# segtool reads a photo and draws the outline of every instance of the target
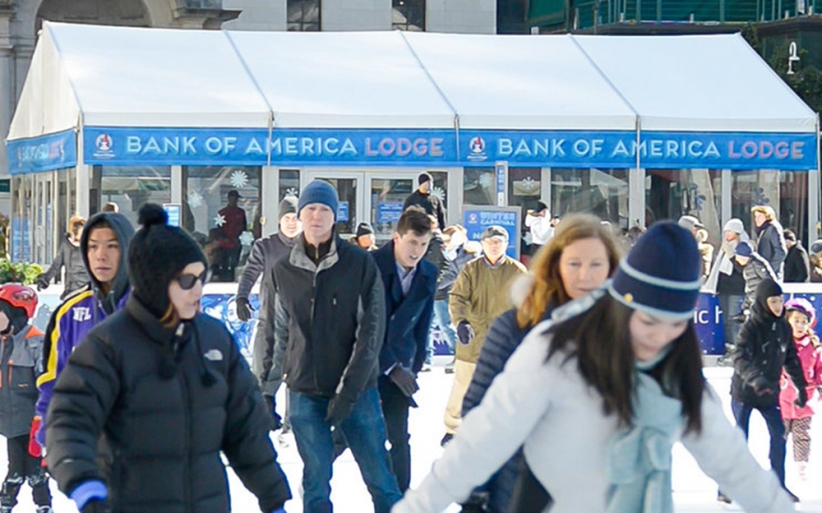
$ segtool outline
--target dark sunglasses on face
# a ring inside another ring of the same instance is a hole
[[[196,284],[198,280],[204,285],[207,277],[207,272],[205,271],[199,275],[189,274],[183,274],[179,275],[176,279],[180,286],[184,290],[191,290]]]

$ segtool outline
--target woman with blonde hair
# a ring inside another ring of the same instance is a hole
[[[550,317],[554,309],[572,300],[581,298],[602,285],[616,270],[620,256],[617,243],[609,226],[602,224],[598,217],[588,214],[574,214],[565,217],[553,236],[532,261],[529,274],[513,284],[511,292],[513,303],[517,306],[500,316],[493,322],[481,352],[473,378],[463,402],[463,416],[480,403],[492,381],[503,369],[507,361],[533,326]],[[488,512],[502,513],[508,510],[514,487],[520,474],[522,456],[519,451],[485,487],[488,494]],[[539,501],[538,493],[522,493],[523,498]],[[472,506],[467,504],[464,511],[471,511]]]

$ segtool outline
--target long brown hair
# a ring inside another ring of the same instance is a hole
[[[547,360],[561,350],[577,360],[579,371],[586,383],[594,387],[602,398],[605,415],[616,414],[622,427],[632,427],[634,414],[633,403],[635,358],[631,342],[629,322],[634,311],[606,293],[588,310],[577,316],[549,328],[546,333],[552,334]],[[700,433],[702,428],[701,407],[705,384],[702,369],[701,348],[691,319],[684,333],[673,341],[670,352],[650,373],[660,385],[666,394],[682,401],[682,414],[686,421],[686,432]]]
[[[521,329],[532,327],[541,321],[549,304],[562,305],[570,300],[560,277],[559,264],[564,248],[579,240],[593,238],[600,240],[606,248],[609,266],[609,277],[615,272],[620,258],[620,253],[614,235],[608,226],[603,225],[600,219],[593,215],[579,213],[570,215],[562,219],[553,237],[541,249],[531,263],[530,268],[533,280],[527,295],[517,314],[517,323]]]

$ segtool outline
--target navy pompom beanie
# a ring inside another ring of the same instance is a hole
[[[691,233],[671,221],[655,223],[638,240],[625,259],[620,262],[618,269],[609,287],[610,294],[616,299],[630,308],[643,311],[658,318],[685,320],[693,316],[702,283],[702,259],[695,239]]]
[[[299,197],[297,213],[298,217],[302,209],[307,205],[317,203],[327,205],[333,212],[336,221],[338,206],[338,195],[336,190],[328,183],[323,181],[315,180],[308,184],[303,190]]]

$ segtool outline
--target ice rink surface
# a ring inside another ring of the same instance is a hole
[[[453,376],[444,373],[443,367],[437,366],[431,371],[420,375],[421,390],[414,396],[421,408],[412,410],[410,421],[412,452],[412,488],[419,483],[442,452],[439,442],[444,433],[443,415]],[[674,448],[674,463],[673,479],[675,510],[679,513],[701,513],[731,511],[742,511],[737,504],[727,505],[716,503],[716,484],[703,474],[691,456],[680,444]],[[790,439],[788,445],[786,468],[788,487],[803,500],[797,507],[797,511],[822,513],[822,437],[821,420],[816,420],[812,428],[812,451],[807,481],[800,481],[793,461]],[[332,498],[336,513],[366,513],[374,511],[370,499],[351,453],[347,450],[335,464],[332,485]],[[278,451],[281,464],[289,479],[295,499],[286,504],[287,513],[302,513],[302,505],[298,495],[302,466],[293,438],[289,435],[280,437],[278,432],[273,438]],[[759,463],[767,468],[768,435],[764,420],[754,411],[750,425],[750,446]],[[233,512],[245,513],[260,511],[256,500],[229,470]],[[727,416],[731,419],[729,391],[731,368],[710,367],[705,369],[706,376],[725,401]],[[56,490],[56,485],[52,482],[55,513],[73,513],[77,511],[72,502]],[[21,491],[15,513],[34,512],[30,490],[26,484]],[[6,466],[6,449],[4,443],[0,449],[0,465]],[[822,411],[822,404],[816,396],[811,403],[817,411]],[[447,512],[459,512],[459,506],[452,506]]]

